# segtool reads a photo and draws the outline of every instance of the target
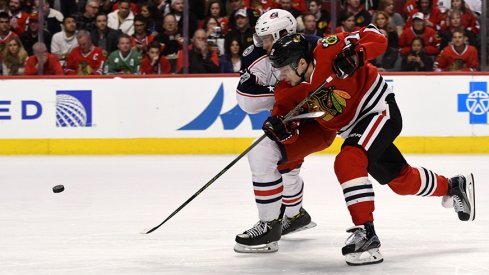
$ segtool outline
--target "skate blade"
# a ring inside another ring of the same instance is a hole
[[[278,242],[271,242],[271,243],[259,245],[249,246],[236,243],[235,248],[234,246],[234,251],[238,253],[272,253],[278,251]]]
[[[468,221],[473,221],[475,218],[476,209],[475,202],[475,183],[473,174],[472,173],[466,176],[465,176],[467,181],[466,184],[466,186],[468,194],[467,194],[471,208],[470,216]]]
[[[364,252],[352,253],[345,255],[347,264],[352,266],[356,266],[374,264],[380,263],[383,261],[383,257],[380,252],[378,248],[374,248]],[[368,254],[370,256],[366,257],[361,257]]]
[[[296,230],[289,232],[286,234],[282,234],[282,236],[288,235],[302,231],[309,229],[310,229],[317,226],[317,224],[315,222],[311,221],[310,223],[302,227],[296,229]]]

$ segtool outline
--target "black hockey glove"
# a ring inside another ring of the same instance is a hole
[[[299,124],[297,121],[285,122],[283,116],[271,116],[263,124],[262,128],[267,136],[271,139],[280,142],[284,144],[288,144],[292,143],[297,139],[299,132],[298,128]]]
[[[355,44],[350,44],[345,46],[340,53],[338,53],[334,60],[332,69],[338,78],[344,79],[350,76],[360,67],[364,65],[364,48]]]

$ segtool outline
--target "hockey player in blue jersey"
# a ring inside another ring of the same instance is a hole
[[[235,251],[247,253],[262,252],[274,252],[278,250],[278,240],[283,235],[317,226],[302,205],[304,183],[299,174],[303,159],[287,160],[286,150],[280,143],[267,137],[248,154],[256,203],[258,210],[259,221],[251,228],[236,236],[236,242]],[[275,102],[274,93],[274,86],[279,82],[279,71],[271,66],[268,56],[274,43],[281,37],[291,33],[296,33],[297,20],[287,11],[279,9],[272,9],[260,16],[255,27],[254,44],[245,49],[242,56],[241,77],[236,91],[237,101],[240,107],[246,112],[252,114],[272,109]],[[311,43],[316,43],[319,37],[310,37]],[[320,150],[324,149],[331,144],[327,141]]]

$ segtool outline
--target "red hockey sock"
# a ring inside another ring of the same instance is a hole
[[[448,180],[446,177],[436,174],[432,171],[422,167],[414,168],[407,164],[401,171],[400,175],[388,184],[391,189],[396,193],[402,195],[432,196],[443,196],[448,194]]]
[[[368,159],[366,153],[362,148],[350,146],[345,146],[341,151],[336,158],[334,167],[336,175],[342,187],[346,203],[354,224],[357,225],[361,225],[374,220],[373,216],[373,212],[375,208],[374,203],[374,194],[372,186],[368,178],[368,174],[367,170],[368,164]]]

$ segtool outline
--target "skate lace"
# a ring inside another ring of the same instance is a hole
[[[290,227],[291,223],[289,222],[292,220],[286,217],[282,220],[282,230],[288,229]]]
[[[463,212],[464,210],[463,202],[462,201],[459,196],[453,196],[453,199],[454,203],[453,201],[454,208],[456,212]]]
[[[366,240],[366,231],[362,229],[358,229],[352,233],[347,239],[345,242],[345,244],[353,244],[358,243],[361,241]]]
[[[260,221],[258,223],[254,225],[254,227],[246,231],[246,233],[252,237],[256,237],[261,235],[262,234],[267,231],[267,229],[269,226],[266,222]]]

